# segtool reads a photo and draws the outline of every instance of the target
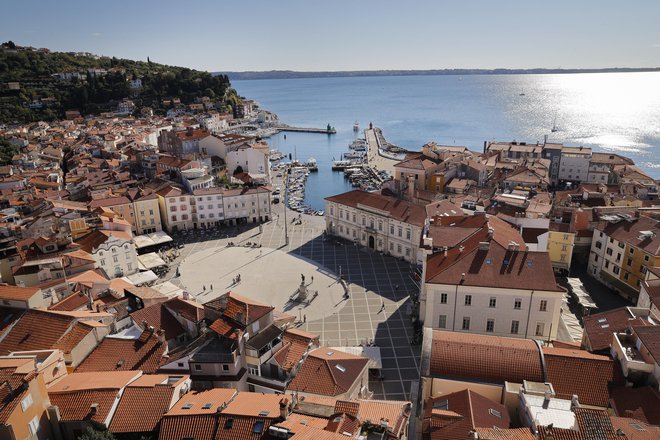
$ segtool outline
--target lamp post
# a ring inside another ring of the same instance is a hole
[[[289,242],[288,235],[287,209],[288,203],[288,176],[291,168],[287,168],[286,172],[284,174],[284,186],[285,190],[284,199],[284,215],[285,237],[285,246],[288,246]]]

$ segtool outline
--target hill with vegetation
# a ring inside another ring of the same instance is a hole
[[[156,114],[165,112],[176,97],[184,105],[199,101],[204,96],[220,111],[232,111],[240,99],[231,87],[228,77],[181,67],[169,66],[148,61],[138,61],[98,56],[88,53],[60,52],[17,46],[11,41],[0,45],[0,123],[20,123],[63,118],[66,110],[78,110],[84,115],[116,110],[119,102],[129,97],[136,106],[134,111],[138,112],[144,107],[151,107]],[[131,80],[140,80],[140,87],[131,87]]]

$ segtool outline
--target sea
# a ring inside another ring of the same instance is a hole
[[[281,133],[267,140],[272,147],[303,161],[313,157],[319,163],[319,172],[310,174],[306,190],[306,202],[315,209],[324,210],[323,198],[352,189],[341,173],[330,171],[331,162],[348,150],[348,144],[370,124],[382,128],[384,136],[390,142],[416,152],[430,140],[439,144],[465,146],[474,151],[483,151],[485,141],[524,141],[528,143],[543,142],[546,137],[549,142],[560,142],[566,145],[591,147],[596,151],[615,152],[632,158],[639,167],[656,179],[660,179],[660,72],[638,73],[595,73],[567,74],[392,76],[257,80],[232,81],[240,95],[258,102],[260,107],[276,113],[281,121],[292,126],[311,127],[325,127],[329,124],[337,130],[337,135],[296,133]],[[352,129],[357,120],[361,131],[356,134]]]

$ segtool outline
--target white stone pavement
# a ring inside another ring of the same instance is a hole
[[[312,261],[271,248],[252,248],[236,246],[207,249],[197,252],[185,259],[180,266],[181,283],[201,305],[230,290],[253,299],[275,307],[299,318],[305,315],[308,321],[320,319],[338,312],[346,303],[343,298],[344,289],[337,281],[337,276]],[[318,290],[318,296],[307,306],[300,306],[289,301],[289,297],[296,291],[301,282],[301,274],[305,275],[305,284],[310,294]],[[241,282],[233,285],[233,279],[240,274]]]

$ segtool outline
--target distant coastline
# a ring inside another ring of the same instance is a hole
[[[314,72],[279,70],[268,71],[218,72],[213,72],[213,75],[227,75],[230,80],[288,79],[301,78],[357,77],[390,76],[419,76],[442,75],[498,75],[521,74],[565,74],[588,73],[621,73],[644,72],[660,72],[660,67],[648,68],[614,68],[588,69],[549,69],[545,68],[525,69],[452,69],[418,70],[395,70],[351,71],[318,71]]]

